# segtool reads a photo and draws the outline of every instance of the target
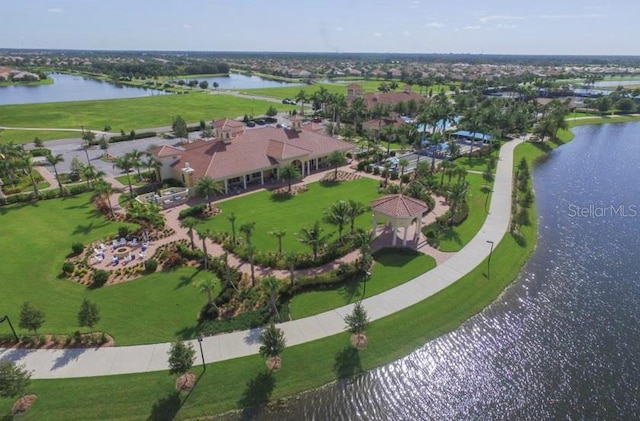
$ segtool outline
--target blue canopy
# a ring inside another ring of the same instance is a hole
[[[452,136],[468,138],[472,138],[475,140],[489,141],[493,139],[494,138],[490,135],[478,132],[474,133],[464,130],[460,130],[451,134]]]

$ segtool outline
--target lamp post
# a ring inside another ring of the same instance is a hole
[[[366,271],[365,273],[364,284],[363,293],[361,299],[361,300],[364,299],[366,292],[366,288],[367,282],[370,278],[372,274],[371,273],[370,271]]]
[[[490,253],[488,259],[488,279],[490,279],[490,265],[492,253],[494,245],[494,242],[490,240],[486,240],[486,242],[490,244]]]
[[[4,322],[5,320],[8,322],[13,334],[16,341],[17,343],[19,340],[19,339],[11,322],[8,315],[6,315],[0,318],[0,323]]]
[[[203,351],[202,344],[204,337],[202,333],[200,333],[197,338],[199,345],[201,354],[203,369],[203,371],[206,371],[206,367],[204,357]]]

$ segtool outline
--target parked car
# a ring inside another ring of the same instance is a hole
[[[266,123],[267,122],[263,119],[259,119],[255,121],[256,124],[261,125],[265,125]]]
[[[285,104],[295,104],[295,101],[292,100],[288,98],[286,98],[282,100],[282,103]]]
[[[250,121],[246,123],[246,126],[249,127],[255,127],[256,123],[252,121]]]

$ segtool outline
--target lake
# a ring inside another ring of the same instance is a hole
[[[277,420],[324,419],[355,420],[415,420],[492,419],[527,420],[554,419],[640,419],[640,371],[640,258],[640,167],[637,163],[640,158],[640,123],[578,127],[574,141],[557,149],[533,171],[539,220],[539,240],[536,250],[516,281],[491,305],[453,332],[430,342],[406,357],[353,379],[340,381],[317,390],[294,397],[272,412],[260,414],[260,419]]]
[[[58,74],[49,75],[54,79],[54,84],[29,86],[12,86],[0,87],[0,105],[92,100],[100,100],[141,97],[167,94],[163,91],[126,85],[117,85],[110,82],[87,78],[78,75]],[[207,80],[211,89],[214,81],[219,83],[219,89],[243,89],[264,88],[297,85],[286,82],[268,80],[260,77],[238,74],[231,74],[227,77],[193,78],[199,81]]]

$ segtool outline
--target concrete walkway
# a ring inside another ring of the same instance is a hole
[[[377,320],[424,300],[457,281],[479,265],[489,254],[490,246],[486,241],[492,241],[497,245],[509,228],[511,203],[513,155],[514,148],[525,139],[518,139],[504,145],[501,149],[489,213],[480,231],[463,249],[435,268],[400,286],[362,301],[371,320]],[[86,377],[164,370],[168,369],[167,358],[170,343],[94,349],[43,350],[0,349],[0,359],[6,358],[26,365],[36,379]],[[344,317],[352,311],[353,304],[309,317],[279,324],[284,331],[288,346],[293,346],[343,332],[345,328]],[[260,328],[205,338],[202,345],[205,359],[208,363],[257,354],[259,346],[258,341]],[[198,347],[197,341],[192,340],[194,347]]]

